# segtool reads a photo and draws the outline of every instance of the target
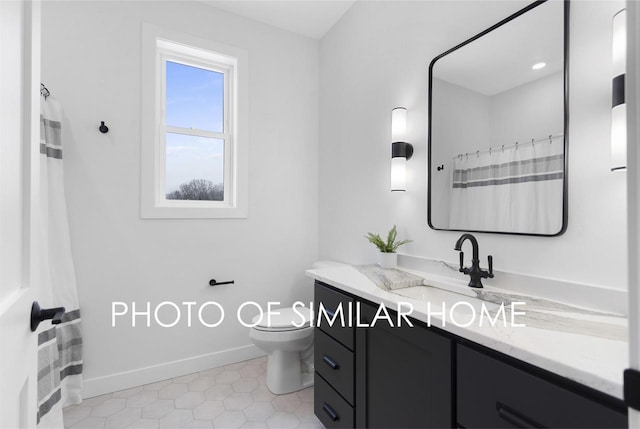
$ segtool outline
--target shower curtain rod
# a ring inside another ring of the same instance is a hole
[[[504,151],[504,149],[517,148],[520,144],[524,145],[529,144],[534,144],[540,142],[547,141],[552,144],[552,140],[562,137],[564,137],[564,133],[560,133],[555,135],[549,135],[547,138],[533,139],[529,141],[521,142],[518,141],[513,144],[509,145],[502,145],[496,148],[490,147],[484,150],[479,150],[475,152],[471,152],[471,154],[475,154],[477,155],[486,153],[490,153],[494,150],[499,150]],[[469,153],[468,152],[464,154],[459,154],[453,157],[453,159],[460,158],[464,156],[468,157]]]

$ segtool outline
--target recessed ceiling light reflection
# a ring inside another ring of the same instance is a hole
[[[533,70],[538,70],[544,68],[546,65],[546,63],[542,62],[541,62],[534,64],[532,67]]]

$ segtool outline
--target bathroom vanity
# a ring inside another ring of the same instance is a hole
[[[381,323],[369,328],[343,327],[336,325],[320,324],[315,333],[315,405],[316,413],[326,427],[364,427],[368,421],[371,427],[427,427],[451,427],[451,340],[439,334],[423,328],[413,329],[392,328]],[[369,324],[375,316],[376,308],[370,304],[318,282],[315,288],[315,305],[322,303],[327,309],[360,305],[362,324]],[[422,386],[435,386],[426,391]]]
[[[316,279],[314,304],[317,316],[321,302],[329,315],[342,305],[343,309],[359,306],[359,311],[344,313],[348,327],[330,326],[324,321],[316,322],[315,353],[315,413],[327,428],[359,427],[398,428],[462,427],[467,428],[507,427],[620,428],[627,427],[626,409],[621,399],[552,371],[532,364],[472,340],[461,330],[438,326],[432,322],[429,328],[423,319],[424,313],[419,310],[409,319],[414,326],[403,324],[392,327],[383,320],[371,327],[357,327],[356,323],[371,324],[381,303],[385,305],[394,321],[396,316],[391,300],[402,301],[381,290],[377,292],[374,284],[350,266],[323,271],[319,270],[307,272]],[[518,348],[503,340],[502,349],[512,348],[517,355]]]

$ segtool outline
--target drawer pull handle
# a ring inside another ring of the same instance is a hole
[[[330,405],[325,402],[324,404],[323,402],[323,409],[324,411],[334,422],[339,420],[339,416],[333,409]]]
[[[325,355],[323,355],[323,358],[322,358],[325,363],[334,370],[338,370],[340,367],[340,365],[334,360],[329,356]]]
[[[545,428],[542,425],[527,417],[505,405],[498,402],[496,406],[499,416],[504,420],[514,425],[519,428]]]

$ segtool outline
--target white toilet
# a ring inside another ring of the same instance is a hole
[[[280,314],[272,314],[269,321],[266,312],[261,321],[259,315],[253,319],[253,323],[258,325],[250,329],[250,337],[255,345],[268,354],[267,378],[266,383],[271,392],[277,394],[287,394],[313,385],[313,337],[314,329],[311,325],[312,315],[312,310],[305,307],[296,307],[296,311],[292,308],[283,308],[275,310]],[[296,328],[295,323],[302,326]]]

